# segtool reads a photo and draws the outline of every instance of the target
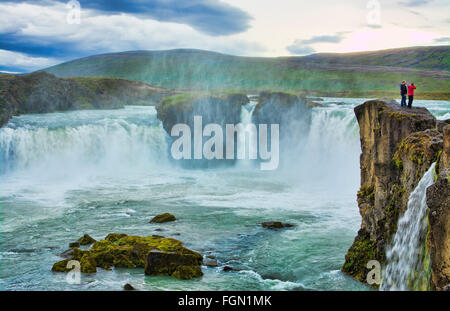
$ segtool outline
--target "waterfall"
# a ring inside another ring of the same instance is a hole
[[[5,127],[0,129],[0,162],[2,166],[0,170],[1,174],[25,171],[30,174],[77,174],[81,171],[109,171],[147,168],[167,159],[165,133],[160,123],[156,118],[156,110],[152,107],[129,107],[123,110],[111,111],[79,111],[73,112],[22,116],[13,120]]]
[[[406,212],[400,218],[398,222],[398,229],[392,240],[392,245],[386,250],[387,265],[385,269],[381,286],[381,290],[427,290],[429,285],[429,255],[426,248],[426,237],[428,226],[428,219],[427,217],[428,207],[426,203],[426,189],[433,184],[433,171],[436,164],[433,164],[420,181],[418,185],[411,194],[408,203]]]
[[[251,99],[249,103],[245,105],[242,105],[241,110],[241,122],[245,129],[246,135],[243,137],[238,136],[238,139],[242,141],[238,142],[246,146],[246,140],[248,143],[246,150],[246,156],[244,160],[238,160],[238,167],[246,167],[251,165],[251,161],[249,159],[249,150],[252,148],[257,151],[257,140],[258,138],[257,134],[250,130],[250,126],[253,125],[252,119],[254,111],[258,102],[250,97]],[[257,136],[252,136],[255,135]]]

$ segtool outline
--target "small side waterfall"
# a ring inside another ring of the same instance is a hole
[[[245,159],[237,161],[239,167],[251,165],[249,150],[255,150],[257,153],[257,146],[258,142],[257,141],[258,137],[257,132],[254,132],[251,127],[257,128],[253,124],[252,120],[254,111],[258,102],[255,100],[251,99],[249,103],[245,105],[242,105],[241,112],[241,123],[244,127],[245,131],[245,137],[238,136],[238,138],[243,145],[246,146],[246,151]],[[246,145],[246,140],[249,143]]]
[[[386,255],[388,263],[383,275],[383,281],[381,285],[381,290],[425,290],[429,289],[430,276],[429,267],[429,255],[426,246],[426,238],[428,226],[427,214],[428,208],[426,201],[426,189],[433,184],[433,172],[435,165],[434,163],[422,178],[417,186],[410,196],[405,214],[398,220],[398,229],[392,241],[392,246],[387,249]]]

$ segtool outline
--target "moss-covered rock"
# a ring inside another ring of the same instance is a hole
[[[200,267],[203,259],[199,254],[191,252],[192,253],[163,252],[159,250],[153,250],[148,253],[147,260],[145,267],[145,275],[169,275],[181,279],[190,279],[196,277],[202,276],[203,274]]]
[[[89,235],[88,234],[84,234],[83,237],[79,238],[78,241],[80,244],[81,245],[85,246],[86,245],[90,245],[97,241]]]
[[[80,247],[80,243],[77,241],[75,242],[73,242],[69,243],[69,247],[72,248],[76,248]]]
[[[120,268],[145,268],[146,274],[151,275],[166,275],[184,279],[200,276],[202,276],[200,266],[203,259],[201,255],[184,247],[181,241],[170,238],[155,235],[147,237],[134,236],[112,233],[107,236],[104,240],[94,242],[89,250],[83,250],[76,248],[69,254],[70,258],[57,263],[53,266],[52,271],[59,272],[68,272],[65,266],[69,260],[79,260],[81,267],[81,272],[86,273],[95,273],[97,267],[109,270],[113,267]]]
[[[96,263],[95,261],[89,254],[85,254],[81,259],[80,264],[81,268],[81,272],[84,273],[89,274],[98,272],[97,271],[96,267]]]
[[[71,259],[67,259],[65,260],[59,261],[55,263],[52,267],[52,272],[68,272],[71,270],[67,268],[67,265],[70,260]]]
[[[150,223],[160,223],[171,222],[176,220],[176,217],[173,215],[169,213],[165,213],[156,216],[150,220]]]

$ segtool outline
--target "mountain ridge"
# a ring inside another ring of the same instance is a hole
[[[362,52],[346,54],[317,54],[301,57],[279,57],[275,58],[259,57],[235,56],[208,51],[191,49],[180,49],[156,51],[129,51],[95,55],[60,64],[43,70],[59,77],[94,77],[117,78],[138,81],[165,88],[198,90],[217,89],[234,89],[252,91],[278,90],[283,91],[329,91],[333,92],[354,91],[370,91],[397,92],[399,83],[403,80],[414,82],[419,86],[419,92],[447,92],[450,88],[450,46],[436,46]]]

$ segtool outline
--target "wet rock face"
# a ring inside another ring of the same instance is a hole
[[[124,234],[110,234],[103,240],[94,242],[92,246],[89,250],[82,250],[74,247],[70,252],[65,252],[65,259],[54,264],[52,268],[52,272],[68,272],[67,263],[71,260],[75,260],[80,262],[81,272],[86,273],[96,273],[98,268],[109,270],[113,267],[118,268],[145,268],[146,274],[151,275],[163,275],[172,276],[181,279],[188,279],[201,276],[202,272],[200,266],[203,260],[201,255],[184,247],[180,241],[173,239],[155,235],[147,237],[131,236]]]
[[[237,125],[241,120],[241,107],[249,102],[247,95],[242,93],[218,94],[190,93],[192,94],[180,94],[167,97],[160,101],[156,107],[158,119],[162,121],[164,129],[170,137],[173,127],[177,124],[187,124],[191,130],[191,138],[194,142],[194,116],[201,116],[203,128],[208,124],[218,124],[221,128],[224,136],[226,132],[226,124]],[[235,160],[224,160],[215,161],[201,160],[181,160],[180,162],[183,166],[191,168],[195,167],[202,168],[213,166],[234,164]],[[223,142],[223,150],[225,155],[226,149],[226,140],[224,137]],[[172,142],[179,137],[171,137]],[[202,140],[205,142],[206,138]]]
[[[436,183],[431,186],[427,189],[427,204],[429,208],[429,212],[428,216],[430,228],[427,240],[427,244],[430,254],[430,258],[433,284],[437,290],[444,290],[450,286],[450,162],[450,124],[443,128],[444,140],[444,146],[441,154],[439,164],[436,168]]]
[[[360,158],[361,176],[361,187],[357,195],[359,209],[362,217],[361,228],[353,244],[348,251],[342,271],[364,282],[367,275],[366,266],[368,261],[377,260],[383,264],[385,260],[385,250],[393,235],[396,231],[398,218],[406,209],[409,196],[431,164],[435,162],[443,145],[442,134],[435,129],[436,120],[425,108],[404,108],[394,102],[386,100],[374,100],[365,103],[355,108],[355,112],[360,128],[360,132],[362,153]]]
[[[158,119],[162,121],[164,128],[169,135],[174,125],[181,123],[189,125],[193,130],[194,126],[194,116],[202,116],[203,125],[211,123],[217,124],[224,126],[227,124],[238,124],[240,121],[241,107],[249,102],[248,97],[244,94],[239,93],[231,94],[225,94],[211,95],[199,93],[183,94],[170,96],[161,100],[156,107],[158,114]]]

